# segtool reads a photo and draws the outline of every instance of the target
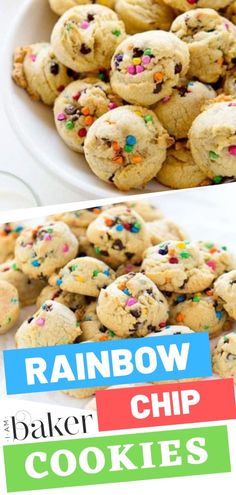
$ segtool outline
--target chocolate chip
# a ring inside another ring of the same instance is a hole
[[[77,344],[80,343],[80,338],[78,335],[75,340],[74,339],[73,344]]]
[[[94,20],[94,15],[92,14],[88,14],[87,17],[87,21],[90,22]]]
[[[178,91],[181,97],[184,97],[188,92],[188,90],[186,86],[176,86],[176,88]]]
[[[181,73],[182,69],[182,64],[181,63],[177,63],[175,66],[175,74],[177,74]]]
[[[157,83],[153,92],[155,94],[159,93],[161,91],[162,87],[162,82],[158,83]]]
[[[149,289],[146,289],[146,291],[149,295],[153,295],[153,290],[151,288],[147,288]]]
[[[236,64],[236,57],[233,57],[231,60],[232,63],[235,64]]]
[[[134,309],[130,311],[130,314],[136,318],[139,318],[141,315],[141,310],[139,309]]]
[[[221,179],[221,184],[224,183],[228,183],[235,182],[235,177],[223,177],[222,181]]]
[[[236,360],[236,355],[231,353],[228,353],[226,357],[227,360],[232,361]]]
[[[144,52],[143,50],[137,47],[136,46],[133,50],[133,53],[134,57],[142,57],[142,56]]]
[[[120,251],[124,249],[124,246],[121,240],[119,239],[117,239],[113,242],[112,247],[114,249]]]
[[[76,78],[77,76],[77,75],[72,69],[68,68],[67,68],[66,72],[67,72],[68,77]]]
[[[125,254],[128,260],[130,260],[134,255],[134,253],[126,252],[125,253]]]
[[[55,74],[55,76],[59,74],[60,70],[59,64],[56,62],[51,62],[50,67],[50,71],[54,76]]]
[[[27,322],[29,324],[33,321],[34,317],[32,317],[28,319]]]
[[[80,51],[81,53],[86,55],[87,54],[88,54],[92,51],[90,47],[89,47],[84,43],[82,43],[81,46]]]
[[[150,324],[147,328],[149,333],[156,332],[154,333],[158,332],[158,330],[156,326]]]
[[[102,256],[107,257],[109,257],[109,253],[105,250],[101,250],[99,254]]]
[[[73,115],[75,114],[77,110],[76,107],[75,107],[72,105],[67,105],[64,109],[65,113],[68,115]]]

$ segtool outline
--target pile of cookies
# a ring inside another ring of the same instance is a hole
[[[78,153],[84,153],[89,166],[97,177],[123,191],[144,187],[152,178],[171,188],[186,188],[234,181],[236,177],[236,29],[235,3],[230,0],[109,0],[91,1],[69,0],[49,0],[51,8],[60,16],[53,29],[50,42],[41,42],[15,49],[12,76],[16,83],[27,91],[32,98],[54,107],[55,126],[60,136],[68,147]]]
[[[17,323],[21,307],[36,304],[37,310],[16,330],[15,339],[17,348],[25,348],[132,338],[139,338],[191,332],[207,332],[212,339],[230,330],[236,317],[236,260],[225,246],[219,246],[212,242],[186,240],[186,235],[180,227],[164,217],[160,210],[146,202],[126,203],[58,214],[47,219],[44,224],[33,227],[5,224],[0,231],[0,249],[2,263],[0,267],[0,333],[4,334]],[[221,337],[213,353],[213,369],[221,376],[232,376],[236,379],[236,333],[232,332]],[[88,397],[93,394],[94,390],[77,389],[66,393],[79,398]]]

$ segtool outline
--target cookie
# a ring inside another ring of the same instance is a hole
[[[25,227],[21,224],[8,222],[0,225],[0,263],[2,263],[14,257],[14,252],[16,240],[17,238],[21,233],[24,228]]]
[[[126,37],[124,25],[115,12],[104,6],[94,4],[92,5],[81,5],[68,10],[60,18],[54,27],[51,38],[51,42],[56,55],[60,61],[73,70],[79,72],[93,72],[97,71],[101,68],[109,68],[111,59],[114,52],[119,43]]]
[[[179,11],[184,12],[194,9],[199,8],[211,8],[216,10],[220,10],[223,9],[229,5],[232,0],[162,0],[166,3],[165,4]]]
[[[0,280],[0,335],[7,333],[10,329],[14,326],[18,319],[20,310],[19,307],[19,301],[17,289],[13,285],[9,283],[4,280]]]
[[[236,260],[235,255],[228,250],[227,246],[218,244],[211,241],[199,241],[198,245],[203,255],[205,263],[212,269],[215,275],[215,278],[219,277],[219,276],[236,268]]]
[[[153,204],[145,201],[127,201],[125,204],[129,207],[133,209],[142,217],[144,221],[149,222],[151,222],[155,220],[159,220],[163,218],[164,216],[160,208]]]
[[[210,83],[216,82],[220,76],[223,76],[227,69],[233,66],[236,55],[236,28],[231,22],[218,14],[214,9],[194,9],[180,15],[172,22],[171,30],[177,37],[188,45],[190,56],[190,62],[188,74],[188,78],[196,78],[203,82]]]
[[[5,281],[13,285],[17,289],[20,303],[21,307],[31,305],[35,303],[37,298],[44,287],[46,283],[42,280],[34,280],[24,273],[20,269],[17,265],[16,260],[12,259],[0,265],[0,281]]]
[[[234,97],[236,97],[236,69],[234,68],[230,70],[226,72],[226,73],[223,86],[223,90],[226,95],[231,95]]]
[[[212,179],[214,183],[220,183],[229,178],[236,179],[236,173],[236,101],[222,101],[211,105],[194,120],[189,133],[189,141],[192,154],[195,161],[199,167],[206,176]]]
[[[13,60],[13,68],[12,75],[13,79],[18,86],[26,90],[32,99],[37,101],[41,101],[47,105],[52,106],[56,98],[75,77],[74,73],[59,61],[49,43],[36,43],[31,45],[17,48],[14,53]]]
[[[144,336],[151,332],[158,332],[161,328],[165,326],[168,316],[168,305],[166,299],[153,282],[141,273],[131,273],[118,278],[105,289],[102,289],[98,298],[97,313],[98,317],[102,324],[111,330],[118,336],[123,338],[128,337],[135,333],[136,336]]]
[[[211,268],[206,265],[197,243],[188,241],[174,241],[170,240],[158,245],[148,248],[145,254],[141,269],[147,277],[157,284],[158,288],[165,291],[185,293],[192,293],[202,291],[210,286],[215,277]]]
[[[49,216],[47,220],[61,221],[67,224],[74,234],[79,241],[81,237],[85,235],[87,227],[106,207],[98,206],[99,207],[90,208],[82,210],[78,210],[60,213]]]
[[[78,250],[78,241],[67,225],[62,222],[49,222],[34,229],[30,228],[25,229],[16,241],[15,254],[16,263],[23,272],[34,279],[50,276],[55,270],[65,265],[67,262],[76,257]]]
[[[141,263],[143,253],[150,243],[149,240],[146,225],[142,218],[132,209],[122,205],[118,205],[108,209],[99,215],[89,226],[87,230],[87,239],[93,244],[96,254],[113,268],[117,268],[120,264],[128,262],[135,264]]]
[[[131,106],[127,105],[108,112],[95,121],[93,125],[89,128],[85,141],[84,151],[87,162],[94,173],[101,179],[106,182],[114,184],[120,190],[127,191],[133,188],[137,188],[144,187],[158,172],[166,157],[166,152],[167,148],[172,142],[167,132],[162,126],[153,112],[143,107]]]
[[[81,334],[81,330],[74,313],[67,307],[55,301],[47,300],[33,315],[20,326],[15,335],[16,342],[16,346],[20,348],[41,347],[59,345],[72,344],[77,338]]]
[[[207,289],[203,292],[191,294],[173,294],[169,301],[170,305],[170,312],[169,323],[175,325],[186,325],[194,331],[197,332],[208,332],[211,339],[218,336],[221,332],[230,328],[230,324],[228,316],[221,303],[216,301],[214,297],[214,291],[211,289]]]
[[[163,218],[165,219],[158,220],[151,222],[147,222],[147,227],[152,245],[160,244],[162,242],[170,240],[178,240],[180,241],[186,239],[187,237],[186,233],[176,224],[170,220]]]
[[[110,340],[117,340],[118,338],[115,333],[107,328],[102,324],[98,318],[96,310],[97,305],[97,301],[93,301],[86,307],[85,311],[81,320],[80,321],[80,325],[82,332],[80,337],[80,341],[91,341],[96,342]]]
[[[83,307],[85,309],[86,304],[86,300],[84,296],[79,294],[76,294],[61,290],[59,287],[54,287],[48,284],[40,293],[37,299],[36,303],[36,307],[39,308],[48,300],[55,301],[62,304],[66,306],[73,311],[83,311]]]
[[[115,278],[115,272],[106,264],[103,261],[87,256],[78,258],[72,260],[61,269],[56,280],[56,284],[61,289],[70,292],[94,297],[98,297],[100,290],[110,284]]]
[[[223,378],[228,378],[232,377],[234,379],[234,383],[236,383],[236,333],[232,332],[228,334],[221,337],[217,343],[213,351],[212,356],[212,361],[213,371]]]
[[[108,111],[113,109],[122,104],[122,100],[112,92],[110,85],[95,78],[89,78],[73,82],[69,85],[66,88],[55,101],[54,110],[54,117],[57,131],[62,139],[69,148],[77,152],[83,153],[84,140],[90,127],[96,119]]]
[[[222,275],[215,281],[214,286],[215,295],[223,305],[224,308],[227,312],[230,317],[236,320],[236,269]]]
[[[125,24],[126,32],[129,34],[135,34],[141,32],[157,29],[162,29],[168,31],[174,18],[174,11],[161,0],[117,0],[115,4],[115,9],[118,14]]]
[[[211,181],[195,162],[193,158],[192,154],[186,141],[177,141],[174,146],[167,150],[167,157],[156,177],[157,181],[166,186],[175,189],[182,189],[202,186],[211,184]]]
[[[96,3],[109,7],[109,8],[113,8],[115,3],[115,0],[49,0],[49,3],[51,8],[56,14],[60,16],[66,12],[68,10],[73,7],[80,5],[88,4],[92,4]]]
[[[211,86],[202,83],[198,81],[194,81],[184,82],[180,81],[180,84],[174,87],[171,95],[165,97],[154,107],[154,111],[163,126],[168,132],[172,136],[177,140],[180,139],[187,138],[189,130],[194,119],[198,116],[201,111],[201,109],[205,102],[216,97],[216,93]]]
[[[189,52],[187,44],[182,41],[174,34],[159,30],[161,31],[150,31],[136,34],[126,39],[118,46],[112,59],[111,65],[112,69],[111,76],[111,83],[113,90],[125,100],[132,104],[147,106],[152,105],[156,103],[172,93],[172,89],[179,83],[180,78],[184,76],[187,72],[189,67]]]

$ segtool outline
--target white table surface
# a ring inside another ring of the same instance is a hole
[[[83,197],[81,192],[77,192],[66,185],[61,183],[55,176],[51,174],[49,170],[41,166],[39,162],[25,149],[9,122],[3,102],[3,96],[0,90],[0,144],[1,148],[0,157],[0,171],[5,171],[13,173],[24,180],[34,188],[37,183],[37,192],[42,205],[60,203],[64,203],[89,199],[89,194]],[[4,56],[3,44],[7,31],[6,26],[10,26],[20,8],[21,0],[0,0],[0,67],[1,61]],[[36,2],[41,0],[34,0]]]

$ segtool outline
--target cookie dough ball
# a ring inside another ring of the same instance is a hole
[[[168,305],[166,299],[153,282],[141,273],[131,273],[118,278],[105,289],[101,291],[98,299],[97,312],[98,317],[101,322],[118,336],[122,338],[128,337],[135,333],[139,337],[144,336],[151,332],[157,332],[166,325],[166,321],[168,317]]]
[[[68,147],[77,152],[83,152],[84,140],[90,127],[96,119],[108,111],[113,109],[122,104],[122,100],[112,92],[110,85],[95,78],[88,78],[86,79],[72,82],[61,94],[55,101],[54,110],[54,115],[57,132]]]
[[[52,300],[62,304],[66,306],[73,311],[78,311],[77,312],[85,310],[86,300],[84,296],[79,294],[70,293],[62,290],[58,287],[54,287],[48,284],[41,292],[38,297],[36,303],[36,307],[39,308],[48,300]]]
[[[87,238],[93,245],[98,256],[114,268],[117,268],[120,264],[128,262],[136,264],[141,262],[144,251],[150,244],[146,225],[142,218],[132,209],[122,205],[118,205],[108,209],[99,215],[97,219],[92,222],[87,229]]]
[[[93,387],[95,388],[90,388],[72,389],[63,391],[63,393],[64,393],[69,396],[78,399],[85,399],[94,396],[97,391],[105,388],[107,387]]]
[[[71,8],[79,5],[88,4],[92,4],[97,3],[106,6],[110,8],[114,8],[115,0],[49,0],[49,3],[51,8],[56,14],[60,16],[65,13],[65,12]]]
[[[141,267],[146,276],[156,283],[158,287],[162,290],[173,292],[188,293],[193,293],[197,291],[202,291],[210,286],[215,277],[210,267],[205,264],[203,257],[197,244],[189,241],[174,241],[170,240],[147,249],[144,258],[143,263]]]
[[[16,262],[20,269],[27,275],[34,279],[50,276],[55,270],[65,265],[67,262],[76,257],[78,250],[78,241],[67,225],[62,222],[49,222],[36,228],[28,228],[24,230],[17,240],[15,248],[15,256]]]
[[[170,299],[170,312],[169,323],[176,325],[181,325],[183,324],[189,327],[196,332],[208,332],[211,338],[218,336],[223,330],[229,330],[230,325],[228,316],[221,303],[216,301],[214,297],[214,292],[212,289],[208,289],[203,292],[192,294],[174,294]]]
[[[213,371],[223,378],[228,378],[232,377],[234,379],[234,383],[236,383],[236,333],[233,332],[223,336],[218,340],[217,344],[214,349],[212,355],[212,359]]]
[[[171,23],[174,18],[174,11],[161,0],[116,0],[115,9],[124,23],[127,33],[131,34],[158,29],[169,30]]]
[[[231,95],[234,97],[236,97],[236,69],[234,68],[226,72],[225,80],[224,81],[223,90],[226,95]]]
[[[73,71],[64,66],[57,58],[50,44],[48,43],[38,43],[27,46],[17,48],[14,53],[13,64],[13,69],[12,76],[17,85],[26,90],[32,99],[37,101],[41,101],[47,105],[53,105],[56,98],[75,77]]]
[[[54,50],[59,60],[73,70],[79,72],[93,72],[98,71],[101,67],[105,68],[109,68],[111,59],[114,52],[119,43],[125,38],[125,30],[123,22],[118,18],[117,14],[107,7],[93,4],[94,5],[83,5],[72,8],[65,12],[56,24],[52,32],[51,41]]]
[[[98,318],[96,310],[97,305],[97,301],[93,301],[88,305],[80,322],[82,333],[80,337],[80,341],[94,341],[96,342],[110,340],[117,340],[118,338],[114,332],[110,330],[102,324]]]
[[[235,39],[236,35],[235,27],[230,21],[219,15],[214,9],[195,9],[182,14],[175,19],[170,30],[189,46],[190,59],[190,63],[188,75],[189,78],[197,78],[202,81],[208,83],[214,83],[224,74],[227,68],[233,65],[236,55],[236,43]]]
[[[172,94],[164,98],[155,106],[154,110],[158,118],[168,133],[176,139],[180,139],[187,138],[189,130],[194,119],[198,116],[201,111],[201,109],[205,102],[216,97],[216,94],[212,87],[197,81],[192,81],[188,82],[182,82],[174,88]]]
[[[129,202],[129,201],[125,203],[128,207],[133,209],[142,217],[144,221],[149,222],[151,222],[155,220],[159,220],[163,218],[164,216],[160,208],[155,205],[145,201],[133,201]]]
[[[61,289],[69,292],[76,293],[93,297],[98,297],[100,290],[110,284],[115,278],[115,272],[106,264],[102,261],[88,256],[86,257],[76,258],[71,261],[60,270],[57,278],[56,283]]]
[[[21,307],[31,305],[35,303],[37,298],[45,285],[45,281],[38,279],[39,280],[34,280],[20,270],[15,260],[14,259],[6,262],[0,265],[0,281],[5,281],[13,285],[17,289],[20,303]]]
[[[118,46],[112,60],[112,64],[111,83],[113,90],[129,103],[146,106],[152,105],[159,101],[166,96],[170,95],[174,86],[178,85],[180,78],[185,75],[189,67],[189,53],[187,44],[181,41],[178,37],[171,33],[159,30],[140,33],[129,37]]]
[[[176,142],[174,146],[167,150],[167,157],[156,177],[156,178],[161,184],[174,189],[182,189],[196,187],[203,185],[209,185],[211,182],[195,162],[191,152],[186,142]]]
[[[84,149],[86,158],[93,172],[101,179],[106,182],[111,182],[120,190],[127,191],[133,188],[137,188],[144,187],[158,172],[166,157],[166,150],[168,146],[172,141],[167,132],[162,126],[153,112],[145,108],[133,106],[123,106],[105,114],[95,121],[88,131],[85,141]]]
[[[163,220],[158,220],[151,222],[147,222],[147,228],[149,233],[150,239],[152,244],[155,245],[168,240],[183,240],[187,238],[187,236],[180,226],[168,219],[161,219]]]
[[[192,9],[201,8],[211,8],[217,10],[223,9],[224,8],[228,6],[232,0],[164,0],[165,4],[166,4],[174,9],[176,9],[182,12],[184,12],[188,11]]]
[[[222,275],[215,281],[214,288],[216,297],[222,302],[224,308],[227,312],[230,317],[236,320],[236,269]]]
[[[189,139],[191,151],[194,159],[201,170],[216,183],[220,183],[226,178],[236,178],[236,101],[225,101],[213,104],[198,116],[193,123],[189,133]]]
[[[71,344],[74,342],[81,333],[81,330],[74,313],[64,305],[54,301],[48,300],[37,310],[37,312],[23,323],[17,331],[15,336],[16,342],[16,346],[20,348],[41,347],[58,345]]]
[[[203,255],[205,263],[212,269],[214,273],[216,278],[223,274],[232,270],[236,267],[236,260],[235,255],[228,250],[227,246],[223,245],[219,245],[213,242],[205,241],[199,241],[198,244],[201,251]]]
[[[0,280],[0,335],[4,334],[14,326],[18,319],[20,310],[19,307],[19,301],[17,289],[13,285],[9,283],[4,280]]]
[[[24,228],[25,227],[21,224],[7,222],[9,223],[0,224],[0,263],[2,263],[14,257],[14,252],[16,240],[19,235],[20,235]]]

